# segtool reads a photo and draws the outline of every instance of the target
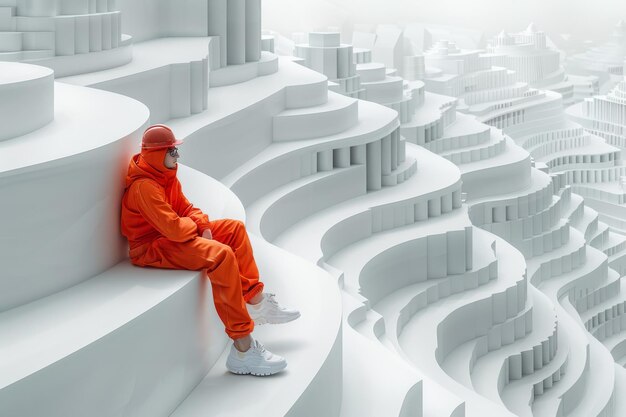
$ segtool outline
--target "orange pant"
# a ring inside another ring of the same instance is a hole
[[[136,258],[131,251],[131,260],[135,265],[163,268],[195,270],[206,269],[212,286],[214,302],[217,312],[225,326],[226,333],[233,339],[244,337],[252,332],[254,325],[246,309],[246,302],[263,290],[263,283],[259,281],[259,272],[253,256],[252,248],[244,225],[240,220],[222,219],[209,222],[213,241],[199,237],[186,242],[174,242],[162,237],[150,243],[146,252]]]

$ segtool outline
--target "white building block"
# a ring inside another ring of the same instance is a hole
[[[315,47],[340,47],[340,33],[336,32],[312,32],[308,34],[308,39],[310,46]]]

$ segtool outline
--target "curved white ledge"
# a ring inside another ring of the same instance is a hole
[[[54,72],[50,69],[33,65],[9,62],[0,62],[0,141],[6,140],[32,132],[51,122],[54,118]]]

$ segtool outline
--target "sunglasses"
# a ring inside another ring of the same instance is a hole
[[[179,157],[178,149],[177,147],[173,147],[168,149],[168,152],[171,157]]]

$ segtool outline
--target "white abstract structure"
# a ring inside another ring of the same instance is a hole
[[[626,22],[620,20],[615,27],[611,38],[607,43],[593,48],[583,53],[574,55],[567,58],[567,70],[573,74],[592,75],[598,76],[601,86],[600,92],[604,94],[613,87],[616,82],[619,82],[624,74],[624,59],[626,59]]]
[[[53,68],[58,76],[98,70],[125,64],[132,60],[131,37],[121,34],[121,14],[116,6],[117,0],[2,0],[0,4],[0,61],[28,61]]]
[[[564,105],[571,105],[576,99],[580,100],[584,97],[588,97],[597,92],[597,79],[593,77],[575,77],[570,80],[561,64],[561,57],[559,52],[548,47],[546,34],[531,23],[525,31],[510,35],[503,31],[493,39],[487,49],[491,58],[492,65],[505,67],[515,71],[515,81],[525,82],[534,87],[557,92],[562,95]]]
[[[492,65],[492,59],[441,40],[422,57],[399,47],[404,36],[391,26],[378,32],[383,44],[364,34],[355,36],[358,47],[341,43],[338,32],[312,33],[295,47],[298,57],[277,58],[260,28],[260,0],[151,2],[122,0],[107,3],[108,10],[122,10],[133,38],[132,63],[55,79],[52,69],[20,63],[0,63],[0,245],[0,413],[3,417],[134,416],[434,416],[626,416],[626,333],[622,332],[626,302],[620,279],[626,268],[626,238],[613,232],[576,192],[622,171],[619,150],[604,131],[592,134],[564,116],[562,95],[530,86],[512,69]],[[255,335],[290,362],[286,372],[271,378],[239,377],[225,371],[228,342],[213,306],[211,288],[202,272],[132,268],[119,232],[119,210],[128,159],[137,150],[144,127],[154,121],[167,122],[184,142],[179,175],[187,196],[213,218],[245,219],[264,283],[302,311],[302,318],[282,327],[257,327]],[[607,106],[599,97],[582,105],[597,119],[616,125],[624,121],[614,111],[596,112],[593,106]],[[387,63],[409,62],[412,74],[424,74],[424,80],[406,81]],[[622,86],[606,100],[621,104]],[[85,62],[98,61],[98,52],[85,52]],[[72,3],[100,6],[99,0]],[[23,2],[6,7],[13,13]]]
[[[612,145],[624,149],[626,145],[626,80],[622,80],[608,94],[595,96],[567,109],[567,114],[569,118],[579,123],[588,131],[603,138]],[[622,219],[625,207],[623,180],[626,173],[621,166],[609,172],[602,172],[597,184],[593,187],[587,187],[581,190],[581,194],[585,195],[590,205],[600,212],[603,220],[615,230],[623,233],[626,229],[626,225]]]
[[[318,32],[320,33],[309,33],[309,44],[297,43],[295,46],[294,56],[302,59],[304,65],[327,76],[332,83],[330,89],[350,97],[361,98],[364,92],[360,84],[360,75],[356,73],[356,64],[354,61],[353,49],[352,45],[340,44],[340,35],[338,32],[330,33]]]

